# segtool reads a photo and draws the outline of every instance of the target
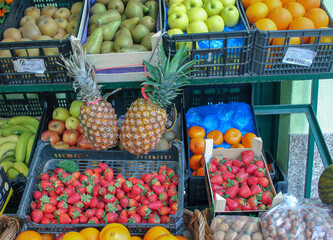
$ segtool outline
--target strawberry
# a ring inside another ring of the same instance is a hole
[[[67,214],[61,214],[59,217],[58,222],[59,220],[59,224],[70,224],[72,221],[69,215]]]
[[[105,171],[107,168],[108,170],[108,164],[104,163],[99,163],[98,165],[101,169]]]
[[[168,168],[167,167],[166,172],[167,177],[172,178],[175,174],[174,170],[170,168]]]
[[[166,206],[163,206],[160,210],[159,208],[159,213],[162,217],[162,215],[166,215],[169,214],[169,213],[171,210],[172,209]]]
[[[264,204],[269,205],[267,204],[272,204],[272,200],[273,196],[271,192],[263,192],[261,198],[261,202]]]
[[[81,214],[81,216],[79,218],[79,222],[82,223],[87,223],[88,222],[88,218],[87,218],[86,214]]]
[[[228,166],[226,167],[231,167],[232,165],[232,161],[228,158],[223,158],[222,161],[223,165]]]
[[[95,216],[96,212],[96,210],[94,209],[89,209],[85,211],[85,213],[88,219],[89,219],[94,216]]]
[[[110,182],[105,180],[106,179],[101,179],[101,186],[106,188],[107,190],[110,185],[111,185]],[[113,187],[115,188],[114,185]]]
[[[86,188],[82,186],[78,187],[76,191],[80,193],[81,195],[86,193]]]
[[[63,208],[67,209],[68,208],[68,204],[64,201],[59,201],[57,205],[58,210],[59,208]]]
[[[50,177],[49,177],[48,173],[44,173],[40,176],[40,180],[43,181],[49,181]]]
[[[240,168],[243,166],[243,162],[238,159],[233,159],[232,161],[232,165],[237,167]]]
[[[56,187],[55,191],[57,195],[61,195],[62,194],[64,190],[64,186],[59,185],[61,186]]]
[[[217,170],[217,166],[216,165],[212,163],[208,163],[207,166],[208,172],[212,172],[213,173]]]
[[[99,192],[101,188],[101,185],[97,185],[93,186],[93,196],[95,196],[99,195]]]
[[[258,201],[257,201],[256,197],[253,196],[251,197],[247,200],[247,202],[251,207],[257,206],[258,205]]]
[[[68,196],[72,196],[75,192],[75,188],[70,186],[64,189],[64,194],[65,192]]]
[[[262,189],[257,185],[252,185],[250,189],[251,191],[251,196],[257,195],[258,194],[262,192]]]
[[[103,218],[106,223],[112,223],[116,222],[116,220],[118,216],[118,215],[117,213],[109,212],[108,214],[107,212]]]
[[[218,175],[214,175],[211,179],[210,178],[211,184],[222,185],[223,181],[223,179],[221,175],[217,174]]]
[[[219,168],[219,171],[223,172],[222,173],[228,170],[227,167],[228,166],[223,165]]]
[[[107,194],[108,192],[106,188],[105,187],[101,187],[99,190],[99,193],[97,193],[101,196],[103,196]],[[116,190],[115,188],[113,189],[115,190],[108,193],[115,194]],[[108,187],[112,186],[111,187],[115,187],[111,185]]]
[[[232,211],[239,210],[240,208],[240,207],[237,201],[234,200],[230,198],[226,198],[226,204],[229,208],[231,212]]]
[[[50,203],[45,203],[42,208],[43,212],[46,213],[52,213],[56,210],[56,206],[55,206]]]
[[[245,150],[247,151],[243,151],[242,154],[241,152],[242,156],[247,155],[254,156],[254,152],[251,150]]]
[[[129,216],[133,215],[135,212],[136,214],[137,208],[138,207],[132,207],[128,209],[127,212]]]
[[[217,190],[213,191],[213,196],[215,201],[216,195],[217,193],[219,196],[223,196],[223,194],[222,190]]]
[[[141,179],[146,183],[148,184],[153,179],[153,175],[150,173],[145,174],[141,175]]]
[[[246,168],[245,167],[241,167],[238,172],[239,173],[245,173],[246,172]]]
[[[154,193],[153,193],[149,195],[147,199],[151,202],[150,203],[156,202],[158,200],[158,196]]]
[[[252,156],[250,155],[242,155],[242,161],[245,165],[249,165],[251,162],[251,160],[252,162],[254,158],[253,154]]]
[[[249,186],[256,185],[258,184],[258,180],[260,180],[256,177],[252,176],[247,179],[247,183]]]
[[[141,216],[139,214],[135,213],[128,218],[128,223],[141,223]]]
[[[259,210],[258,206],[253,206],[251,210],[257,211],[258,210]]]
[[[163,174],[158,174],[158,175],[153,178],[156,179],[161,183],[164,183],[166,180],[166,176]]]
[[[171,179],[171,182],[175,184],[177,187],[179,183],[179,176],[178,175],[174,175]]]
[[[249,175],[248,173],[237,173],[236,176],[236,181],[240,183],[246,183],[247,180]]]
[[[92,194],[93,192],[94,183],[90,183],[92,182],[88,183],[88,185],[86,187],[86,193],[88,194]]]
[[[86,209],[87,208],[90,206],[90,202],[92,198],[92,196],[88,194],[82,194],[80,199],[83,203]]]
[[[170,205],[171,210],[176,211],[178,210],[178,204],[176,203],[174,203]]]
[[[33,210],[38,209],[37,206],[37,202],[33,201],[32,203],[31,201],[30,208]]]
[[[63,239],[63,237],[65,234],[66,233],[62,233],[58,235],[55,240],[59,240]]]
[[[72,173],[72,176],[76,179],[78,180],[81,174],[81,172],[77,171],[79,172],[76,172]]]
[[[97,209],[95,215],[99,220],[101,220],[103,216],[104,212],[104,210],[102,209]]]
[[[227,206],[225,206],[225,211],[230,211],[230,208]]]
[[[99,224],[100,222],[97,217],[93,216],[95,217],[92,217],[88,219],[88,223],[94,223],[92,224],[96,223],[94,224]]]
[[[159,201],[158,201],[151,203],[148,205],[149,209],[154,210],[158,210],[162,208],[163,206],[163,202]]]
[[[140,206],[137,208],[137,212],[140,216],[144,217],[148,216],[151,212],[151,210],[147,207],[149,206]]]
[[[265,167],[265,163],[261,160],[259,160],[254,163],[257,167],[258,165],[258,168],[264,169]]]
[[[100,201],[99,201],[96,206],[96,208],[100,209],[104,209],[106,205],[104,202]]]
[[[231,167],[231,171],[230,172],[234,174],[237,174],[240,168],[236,166],[231,166],[230,169]]]
[[[259,168],[258,169],[254,171],[252,175],[259,178],[263,178],[264,176],[265,171],[263,169]]]
[[[48,218],[44,216],[41,220],[41,222],[39,223],[44,224],[51,224],[51,220]]]
[[[247,184],[243,184],[239,189],[239,196],[243,198],[249,198],[247,197],[251,196],[251,191],[248,185]]]
[[[35,223],[39,223],[43,217],[43,211],[39,210],[33,210],[31,214],[32,221]]]
[[[80,218],[78,216],[77,218],[73,218],[71,224],[78,224],[80,222]]]
[[[143,188],[144,188],[141,184],[142,188],[140,186],[136,185],[135,184],[132,188],[131,193],[131,197],[133,198],[138,195],[142,195],[141,194],[143,191],[142,187]]]
[[[103,170],[103,169],[99,167],[95,167],[97,168],[94,168],[93,172],[94,170],[94,173],[101,174]]]
[[[80,208],[73,206],[75,207],[71,207],[68,212],[69,216],[72,218],[76,218],[81,216],[81,214],[82,210]]]
[[[235,175],[228,171],[225,171],[223,174],[223,179],[226,181],[228,181],[228,179],[232,180],[235,179]]]
[[[49,190],[52,185],[53,184],[49,181],[41,181],[40,184],[41,189],[44,190]]]
[[[242,211],[248,211],[252,210],[252,207],[248,204],[244,204],[246,205],[242,205],[241,208]]]
[[[175,188],[169,188],[167,191],[168,197],[171,197],[177,193],[177,189]]]
[[[61,214],[65,214],[68,213],[68,209],[62,208],[58,208],[54,213],[54,214],[57,219]]]
[[[160,223],[168,223],[169,221],[169,216],[167,215],[162,215],[160,218]]]
[[[149,216],[148,223],[160,223],[160,219],[158,215],[156,214],[150,214]]]
[[[112,203],[116,201],[117,199],[113,194],[109,194],[109,193],[105,195],[104,195],[102,199],[103,202],[107,204],[107,203],[111,202]]]
[[[238,198],[234,198],[235,202],[236,200],[241,207],[243,205],[246,204],[246,199],[239,197]]]
[[[39,199],[43,196],[42,195],[41,191],[35,191],[33,194],[33,198],[36,200],[41,200]]]
[[[116,192],[116,196],[118,199],[122,199],[125,195],[124,191],[120,189],[117,189]]]
[[[266,205],[264,204],[259,204],[258,207],[259,210],[264,210],[265,212],[266,208]]]
[[[258,183],[262,188],[266,188],[269,184],[269,180],[267,178],[263,177],[264,178],[260,178],[258,179]]]
[[[120,215],[118,218],[117,223],[128,223],[128,216],[123,214],[124,215]]]
[[[87,175],[81,174],[79,178],[79,180],[81,183],[85,183],[89,181],[87,180],[89,180]]]
[[[130,192],[132,190],[133,184],[131,182],[127,181],[122,185],[122,190],[126,193]]]
[[[120,199],[120,205],[124,208],[128,207],[129,205],[129,198],[125,197],[125,198]]]
[[[163,186],[161,186],[153,185],[152,189],[156,195],[158,195],[163,192],[165,192],[165,190]]]
[[[168,200],[168,194],[165,192],[161,192],[163,193],[160,193],[158,197],[160,201],[164,202]]]
[[[67,203],[70,204],[74,204],[79,201],[80,201],[81,197],[81,195],[79,193],[75,192],[67,199]]]
[[[53,171],[54,173],[58,175],[60,173],[64,173],[64,169],[60,168],[55,168]]]
[[[58,202],[57,199],[58,195],[55,195],[51,197],[50,198],[49,202],[53,205],[56,206]]]
[[[246,172],[250,174],[251,174],[259,168],[254,164],[250,163],[246,168]]]

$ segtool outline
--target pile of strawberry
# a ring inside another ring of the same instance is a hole
[[[83,172],[75,172],[71,174],[67,173],[61,168],[54,169],[52,174],[44,173],[40,176],[39,190],[33,193],[33,200],[30,205],[31,209],[31,218],[34,223],[47,224],[109,223],[165,223],[169,222],[169,215],[173,215],[177,212],[178,188],[179,177],[175,174],[174,170],[165,166],[160,167],[158,172],[148,173],[140,176],[142,178],[131,177],[126,180],[120,173],[114,179],[114,172],[106,163],[99,163],[99,166],[94,169],[88,169]]]
[[[257,210],[267,210],[271,207],[273,195],[269,190],[269,181],[267,177],[265,177],[265,164],[262,160],[254,158],[254,152],[250,150],[242,151],[242,159],[235,159],[223,158],[222,155],[213,158],[211,162],[208,165],[209,176],[213,192],[214,200],[217,193],[218,194],[226,199],[226,206],[225,211],[235,211],[242,210],[240,211]]]

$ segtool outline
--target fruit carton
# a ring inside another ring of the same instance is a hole
[[[209,177],[208,167],[207,167],[211,160],[215,157],[221,155],[225,158],[233,159],[237,158],[241,158],[243,151],[250,150],[254,151],[254,157],[258,159],[263,161],[265,165],[265,176],[269,181],[269,189],[273,196],[271,207],[277,206],[283,201],[283,197],[281,192],[277,194],[276,192],[267,167],[266,162],[262,153],[262,149],[263,143],[261,138],[253,138],[252,148],[245,148],[223,149],[213,149],[213,139],[206,139],[205,142],[206,143],[204,155],[205,159],[205,163],[206,183],[208,191],[208,195],[209,203],[214,212],[214,216],[220,214],[220,213],[234,215],[258,215],[265,210],[229,211],[225,211],[226,207],[226,199],[218,194],[213,195],[212,184]]]
[[[152,36],[152,51],[141,52],[121,53],[95,54],[89,54],[88,59],[95,62],[96,72],[96,78],[98,82],[108,82],[131,81],[137,81],[145,77],[145,69],[143,65],[143,60],[153,63],[158,61],[158,53],[154,50],[158,44],[161,34],[161,15],[159,10],[158,19],[156,23],[156,34]],[[88,23],[90,15],[90,9],[95,2],[95,0],[90,0],[86,2],[87,6],[85,6],[83,16],[80,25],[85,27],[82,33],[79,33],[78,37],[82,45],[85,43],[87,37],[88,29]]]

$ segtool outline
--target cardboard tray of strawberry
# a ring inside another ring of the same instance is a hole
[[[214,210],[214,215],[222,214],[253,215],[257,216],[262,213],[279,204],[283,201],[282,193],[276,194],[276,192],[268,171],[267,166],[262,153],[262,143],[261,138],[254,138],[252,148],[246,149],[213,149],[213,141],[210,139],[206,139],[205,154],[205,163],[206,180],[208,191],[208,195],[210,206]]]
[[[47,142],[39,142],[34,157],[34,163],[29,174],[28,181],[17,215],[22,218],[29,229],[33,229],[43,233],[56,233],[68,231],[76,231],[88,227],[103,228],[107,223],[116,222],[124,224],[132,234],[144,235],[147,230],[153,226],[160,225],[168,229],[172,234],[181,235],[183,231],[183,205],[184,171],[182,143],[176,141],[168,152],[156,151],[143,156],[137,156],[124,151],[117,152],[78,150],[74,152],[70,150],[56,150]],[[77,163],[78,168],[70,167],[70,171],[76,171],[72,176],[79,179],[77,181],[60,169],[59,163],[64,164],[64,160],[72,160]],[[153,172],[157,172],[155,179],[153,179]],[[147,192],[144,198],[143,187]],[[100,175],[104,177],[97,180]],[[97,178],[88,177],[92,175]],[[170,179],[170,183],[165,182]],[[97,197],[101,197],[100,202]],[[77,188],[78,192],[74,193]]]

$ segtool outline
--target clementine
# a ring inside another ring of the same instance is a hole
[[[200,163],[202,156],[203,155],[193,155],[192,157],[191,155],[190,162],[190,168],[194,171],[201,167],[203,165]]]
[[[329,18],[325,10],[324,10],[320,8],[313,8],[305,14],[305,17],[309,18],[314,24],[315,26],[315,28],[327,27],[329,23]]]
[[[263,0],[241,0],[242,4],[244,8],[245,9],[246,9],[252,4],[256,2],[260,2]]]
[[[53,234],[48,234],[44,233],[42,234],[41,235],[43,240],[54,240],[55,239]]]
[[[310,29],[314,29],[315,27],[313,22],[309,19],[305,17],[297,17],[299,18],[295,18],[290,24],[288,29],[291,30],[299,30]],[[309,43],[310,39],[310,37],[304,37],[303,42],[304,43]],[[302,43],[302,39],[301,37],[301,41]]]
[[[231,145],[230,149],[231,148],[245,148],[244,145],[241,144],[241,143],[238,143]]]
[[[88,227],[90,228],[86,228],[80,231],[80,235],[81,233],[86,239],[95,240],[99,240],[99,235],[100,231],[95,228],[94,228]]]
[[[285,38],[274,38],[272,44],[273,45],[284,45],[285,43]],[[300,44],[300,37],[292,37],[289,39],[289,43],[287,44],[292,45]]]
[[[182,236],[174,236],[179,240],[188,240],[186,237]]]
[[[242,137],[242,136],[241,132],[237,129],[236,128],[232,128],[230,129],[229,129],[225,132],[224,137],[225,142],[231,145],[238,143],[239,143]]]
[[[219,145],[223,143],[223,135],[221,131],[217,130],[212,130],[214,131],[210,131],[207,135],[206,138],[209,139],[213,139],[214,146],[215,145]]]
[[[114,227],[118,227],[123,228],[126,230],[128,229],[123,225],[118,223],[111,223],[109,224],[108,224],[101,230],[99,234],[99,238],[102,239],[102,237],[106,231],[107,230],[110,228]]]
[[[300,3],[296,2],[291,2],[284,5],[284,8],[288,10],[291,14],[293,18],[294,19],[298,17],[303,17],[305,14],[305,9]]]
[[[100,239],[103,240],[129,240],[131,239],[130,234],[127,228],[122,227],[118,226],[113,226],[115,227],[110,227],[104,231],[103,235],[102,236]]]
[[[268,14],[267,18],[271,19],[276,25],[278,31],[279,30],[287,30],[289,26],[293,19],[291,13],[286,9],[281,7],[273,10]]]
[[[171,234],[165,234],[161,235],[154,239],[157,240],[177,240],[177,238]]]
[[[255,23],[257,29],[264,31],[276,31],[277,29],[277,27],[275,23],[271,19],[267,18],[262,18],[264,19],[261,19],[256,22]],[[271,44],[273,40],[272,38],[270,39],[269,40],[269,44]]]
[[[199,137],[203,138],[205,135],[205,131],[202,127],[198,126],[193,126],[189,128],[188,133],[188,137],[191,138]]]
[[[196,172],[196,176],[205,176],[205,174],[204,167],[200,167]]]
[[[142,238],[138,236],[131,236],[131,240],[142,240]]]
[[[321,36],[320,39],[319,43],[333,43],[333,36]],[[311,37],[310,39],[310,43],[314,44],[313,43],[315,42],[315,38],[317,37]],[[321,29],[329,29],[329,27],[321,27]]]
[[[281,0],[281,2],[283,6],[288,3],[291,2],[296,2],[296,0]]]
[[[266,18],[267,15],[269,10],[267,5],[261,2],[257,2],[252,4],[247,8],[247,9],[245,13],[248,20],[251,25],[257,21],[263,18]]]
[[[245,134],[244,135],[242,138],[242,143],[245,148],[251,148],[252,146],[252,142],[253,138],[254,138],[258,137],[253,133],[250,132]]]
[[[312,9],[315,8],[319,8],[320,6],[320,2],[321,4],[320,0],[297,0],[297,2],[301,4],[305,9],[306,13],[307,12]]]
[[[200,137],[196,137],[191,139],[189,144],[190,148],[190,150],[193,154],[198,155],[203,154],[205,146],[205,142],[204,138]]]
[[[62,239],[63,240],[86,240],[86,238],[81,234],[77,232],[75,232],[71,231],[73,232],[69,232],[64,235]]]
[[[160,236],[161,235],[166,234],[170,234],[169,230],[161,226],[155,226],[151,228],[146,232],[146,233],[143,239],[144,240],[153,240]]]
[[[42,236],[37,232],[35,231],[23,231],[25,232],[21,232],[17,237],[16,240],[43,240]]]
[[[270,13],[273,10],[278,8],[282,8],[283,6],[281,1],[279,0],[262,0],[262,3],[266,4],[269,10],[268,12]]]

